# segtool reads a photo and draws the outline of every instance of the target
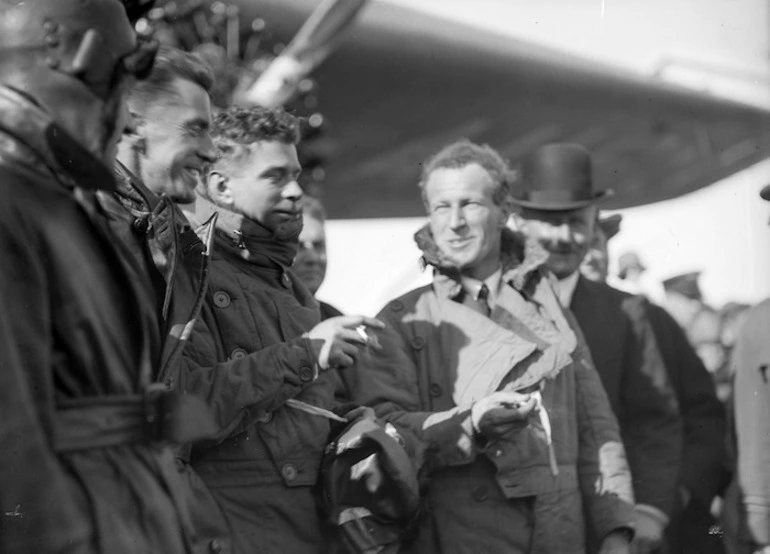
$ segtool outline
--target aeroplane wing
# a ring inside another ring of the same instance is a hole
[[[617,194],[605,208],[628,207],[673,198],[709,185],[770,156],[770,112],[644,78],[538,46],[384,2],[371,2],[339,47],[315,74],[320,86],[320,109],[329,121],[328,136],[319,144],[328,160],[322,194],[332,218],[406,217],[424,215],[416,184],[423,159],[446,143],[461,137],[492,145],[513,161],[544,142],[573,141],[587,146],[594,154],[597,188],[613,188]],[[309,0],[240,0],[243,18],[262,16],[283,42],[288,42],[317,3]]]

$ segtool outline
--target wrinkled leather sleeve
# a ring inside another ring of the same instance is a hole
[[[746,528],[749,534],[746,538],[758,545],[770,545],[770,465],[770,434],[767,429],[770,418],[770,324],[770,301],[766,301],[752,310],[742,328],[734,352],[733,364],[735,368],[734,398],[735,431],[737,447],[737,479],[741,492],[743,505],[741,511],[746,516]]]
[[[5,191],[0,207],[0,250],[4,260],[0,267],[0,423],[0,552],[85,552],[90,542],[92,529],[87,511],[74,497],[79,493],[69,480],[51,447],[50,432],[51,413],[39,407],[52,405],[53,397],[50,319],[47,274],[44,262],[34,241],[35,231],[26,227],[31,219],[23,220],[24,209],[13,201],[20,193]]]
[[[435,412],[425,411],[418,380],[418,369],[415,362],[406,352],[407,329],[398,316],[386,308],[376,317],[385,323],[386,328],[376,333],[382,348],[377,350],[370,348],[354,367],[346,371],[344,377],[354,402],[373,407],[379,417],[407,430],[421,441],[426,450],[425,458],[428,471],[450,466],[467,464],[474,460],[477,452],[474,443],[469,410],[462,411],[458,408]]]
[[[236,359],[229,359],[217,338],[219,332],[215,320],[207,316],[208,310],[204,308],[182,356],[180,371],[180,388],[186,392],[200,397],[209,405],[220,431],[212,440],[218,443],[238,428],[265,413],[274,411],[291,398],[299,394],[305,386],[313,381],[303,380],[300,375],[303,368],[316,366],[316,357],[309,339],[300,338],[267,347],[244,355]]]

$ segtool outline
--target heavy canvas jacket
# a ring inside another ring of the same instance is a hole
[[[204,396],[215,411],[220,434],[192,450],[192,464],[229,519],[236,553],[322,553],[324,540],[313,487],[317,482],[323,451],[329,439],[329,421],[285,405],[286,400],[292,398],[327,409],[333,406],[336,379],[332,373],[317,372],[315,349],[303,335],[320,321],[319,304],[289,269],[296,245],[281,243],[255,222],[246,222],[239,233],[229,233],[223,224],[216,232],[214,253],[211,262],[208,298],[185,353],[187,366],[184,385],[188,391]]]
[[[388,327],[378,334],[383,347],[349,375],[355,401],[375,406],[378,415],[417,434],[427,444],[429,481],[426,505],[428,513],[413,551],[418,552],[466,553],[479,552],[583,552],[583,503],[589,520],[601,537],[618,528],[630,528],[633,520],[631,482],[616,422],[598,377],[568,315],[560,306],[542,266],[546,256],[536,245],[504,231],[503,282],[490,318],[456,301],[462,287],[452,271],[437,270],[432,284],[415,290],[389,303],[378,316]],[[525,390],[540,389],[547,420],[534,416],[523,429],[513,430],[498,439],[481,440],[471,431],[470,410],[473,402],[499,389]],[[417,235],[428,263],[436,264],[436,247],[425,228]],[[498,536],[481,536],[475,529],[479,523],[498,522]],[[512,515],[524,507],[530,523],[517,528]],[[518,549],[505,536],[524,543]],[[553,445],[548,446],[548,425]]]
[[[674,508],[682,461],[683,425],[676,396],[644,308],[635,297],[601,283],[592,282],[580,276],[570,306],[583,332],[598,372],[618,420],[634,482],[636,502],[654,507],[670,517]]]
[[[213,241],[215,215],[205,223],[193,229],[180,209],[166,197],[158,197],[121,163],[117,162],[115,168],[117,186],[113,193],[98,192],[98,198],[107,215],[110,226],[151,280],[162,340],[159,357],[155,362],[155,380],[171,388],[178,388],[183,349],[203,304],[208,284],[208,264]],[[180,444],[177,450],[177,464],[183,479],[190,486],[184,491],[189,497],[189,507],[195,531],[195,551],[201,553],[216,552],[228,554],[231,550],[227,525],[215,501],[186,460],[187,447]]]
[[[148,391],[160,345],[148,280],[112,234],[93,191],[114,186],[111,171],[82,148],[31,101],[12,90],[0,86],[0,247],[4,260],[0,267],[1,324],[0,365],[0,510],[0,551],[12,553],[43,552],[188,552],[190,527],[171,450],[146,438],[153,435],[143,423],[152,403]]]

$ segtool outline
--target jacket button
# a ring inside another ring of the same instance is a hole
[[[429,392],[432,397],[437,397],[441,396],[442,392],[442,387],[438,384],[434,383],[430,385],[430,387]]]
[[[488,491],[487,486],[481,485],[474,488],[472,492],[472,496],[476,501],[481,502],[485,501],[488,497]]]
[[[222,551],[222,545],[220,540],[218,539],[212,539],[209,544],[209,549],[211,552],[216,554]]]
[[[397,300],[390,302],[390,310],[394,312],[398,312],[403,310],[404,306],[402,302]]]
[[[273,416],[272,412],[266,412],[262,414],[257,418],[257,419],[259,423],[266,424],[270,422],[271,421]]]
[[[237,348],[232,351],[230,358],[233,360],[238,359],[240,359],[245,357],[248,355],[247,351],[241,348]]]
[[[304,366],[300,368],[299,375],[301,380],[305,382],[313,381],[314,376],[314,372],[310,367]]]
[[[417,336],[413,339],[411,345],[412,343],[412,347],[416,350],[420,350],[424,348],[426,343],[425,339],[422,337]]]
[[[290,463],[286,463],[282,468],[281,472],[283,476],[287,482],[291,482],[295,480],[298,474],[296,467]]]
[[[229,306],[231,301],[229,296],[226,292],[222,291],[216,291],[213,296],[214,305],[220,308],[225,308]]]

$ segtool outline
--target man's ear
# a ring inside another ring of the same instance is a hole
[[[234,202],[233,192],[229,185],[229,178],[221,170],[213,170],[208,173],[206,184],[208,193],[211,199],[218,205],[226,207],[231,207]]]

